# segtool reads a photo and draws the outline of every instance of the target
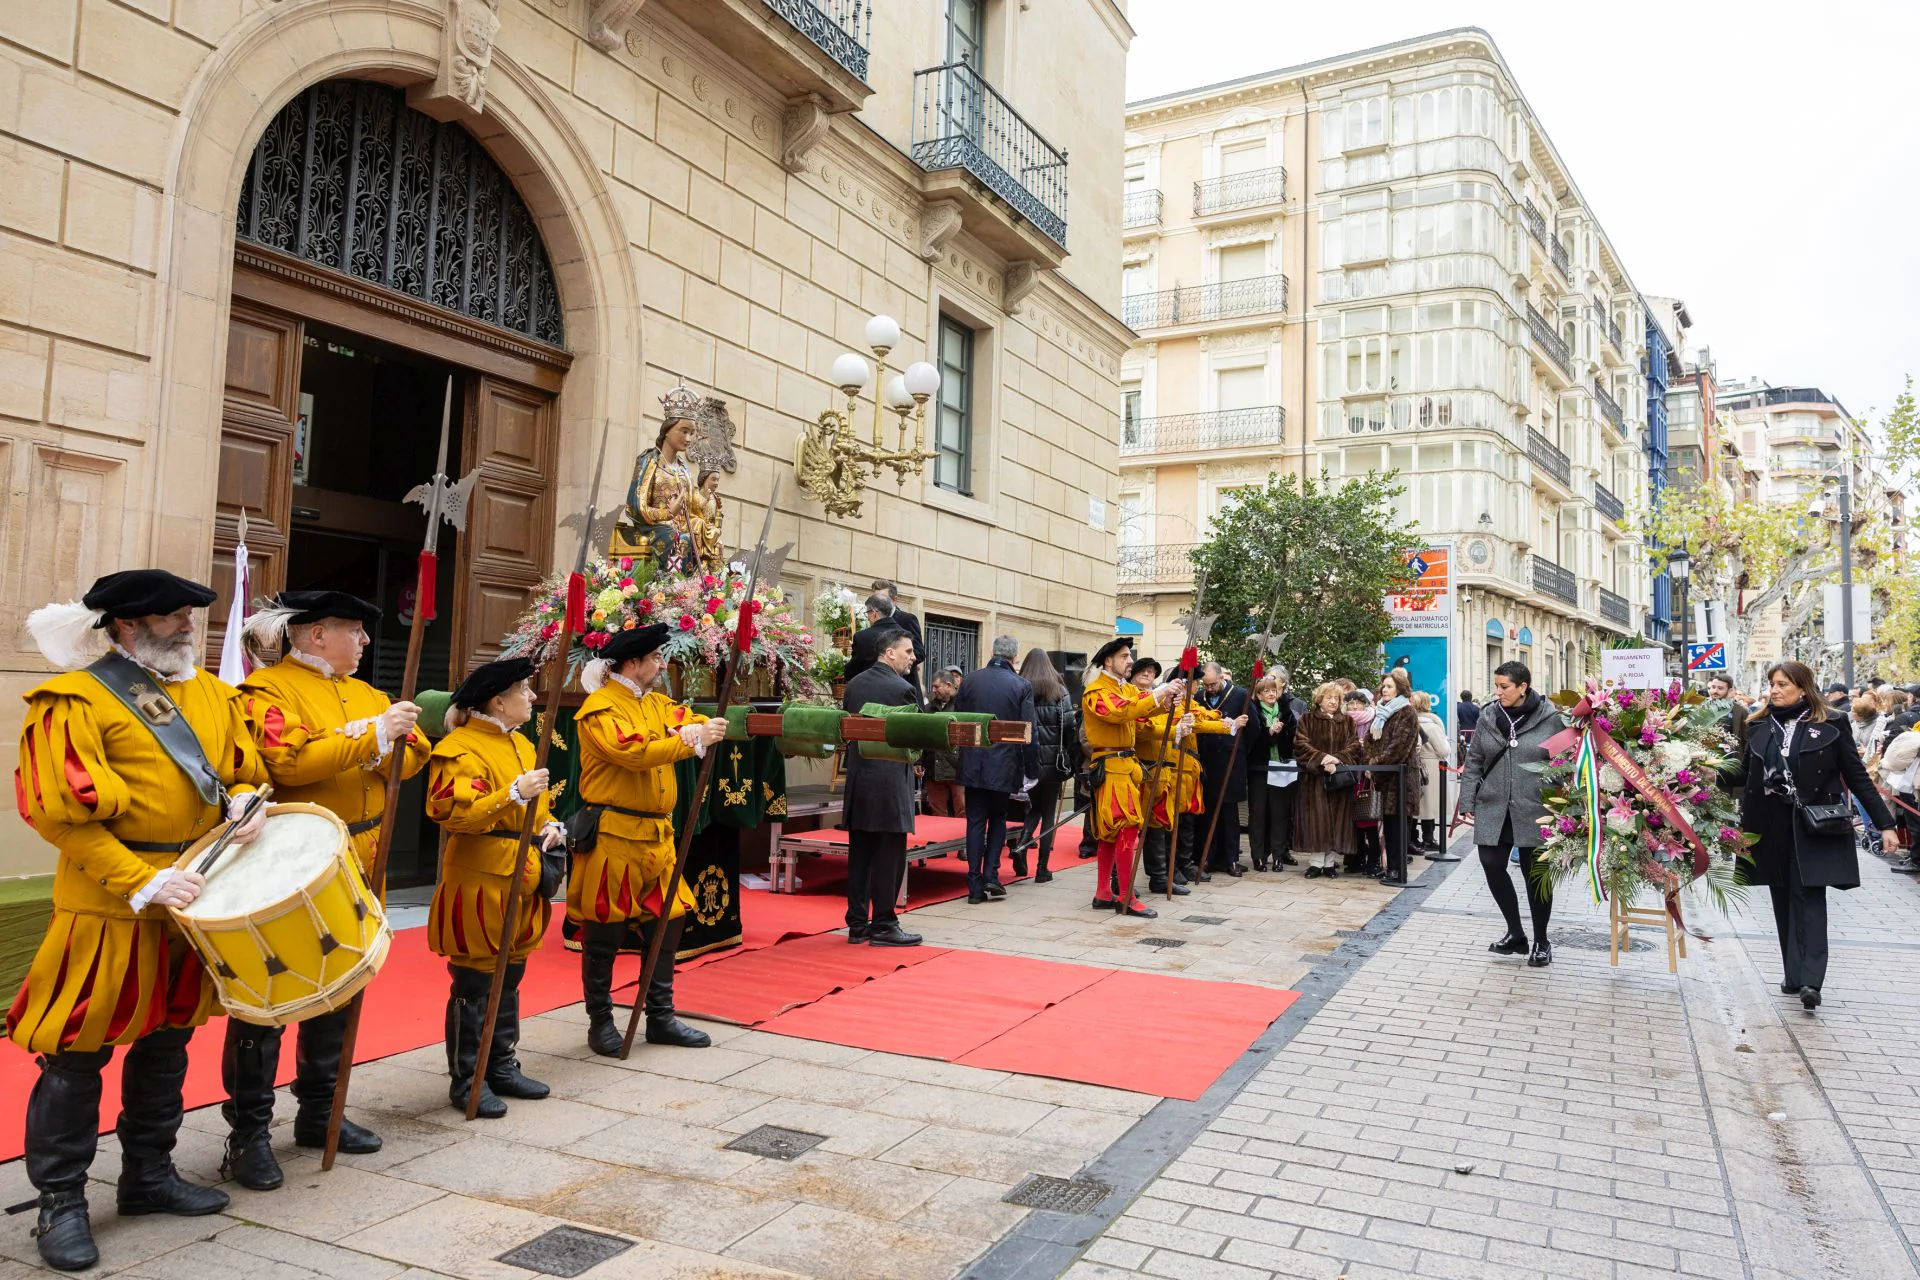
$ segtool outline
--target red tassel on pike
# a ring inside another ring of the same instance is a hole
[[[1252,666],[1251,673],[1251,682],[1257,682],[1264,677],[1265,671],[1264,662],[1260,659],[1256,658]]]
[[[577,635],[585,632],[587,626],[586,579],[583,574],[577,572],[569,575],[566,591],[566,625],[568,630]]]
[[[736,629],[735,647],[738,652],[743,654],[747,652],[751,642],[757,633],[754,617],[762,608],[761,602],[756,599],[744,601],[740,609]]]
[[[1197,647],[1189,646],[1182,651],[1180,662],[1181,670],[1191,673],[1197,670],[1199,662]]]
[[[423,550],[418,558],[415,608],[425,620],[432,621],[436,616],[435,608],[437,597],[437,554]]]

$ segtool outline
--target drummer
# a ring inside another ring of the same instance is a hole
[[[723,740],[727,729],[725,720],[708,720],[653,689],[665,666],[660,650],[668,635],[667,625],[655,623],[618,633],[582,671],[582,686],[590,691],[576,715],[580,755],[579,797],[586,809],[597,810],[598,830],[592,847],[575,847],[576,862],[568,883],[568,918],[581,932],[583,989],[589,1021],[588,1045],[597,1055],[618,1056],[625,1040],[613,1022],[611,989],[614,960],[629,925],[668,919],[657,968],[644,997],[647,1043],[691,1047],[708,1047],[711,1037],[675,1018],[673,1002],[674,955],[684,915],[695,904],[684,880],[669,907],[664,901],[676,860],[673,818],[678,796],[674,765]]]
[[[476,668],[454,692],[446,719],[451,731],[432,749],[428,777],[427,815],[448,832],[441,879],[430,907],[428,949],[447,959],[451,987],[445,1022],[451,1103],[464,1111],[473,1082],[509,886],[508,877],[529,802],[535,804],[535,837],[541,849],[564,850],[565,831],[550,815],[548,771],[535,768],[535,747],[519,729],[533,716],[532,662],[520,658],[496,660]],[[499,1010],[476,1114],[489,1119],[506,1115],[505,1098],[536,1100],[549,1096],[548,1086],[521,1073],[516,1051],[519,1035],[518,988],[528,958],[544,936],[565,855],[544,868],[539,849],[529,848],[520,871],[524,878]]]
[[[214,602],[215,591],[162,570],[132,570],[100,578],[80,601],[36,609],[26,623],[43,655],[64,672],[31,689],[16,778],[21,814],[58,851],[51,922],[5,1022],[10,1040],[39,1058],[41,1070],[28,1101],[24,1145],[27,1176],[39,1194],[35,1234],[41,1259],[55,1270],[81,1270],[98,1262],[84,1189],[97,1141],[103,1070],[115,1045],[126,1045],[117,1131],[122,1152],[117,1198],[119,1215],[208,1215],[227,1208],[228,1194],[182,1180],[170,1158],[182,1117],[188,1039],[216,1008],[214,985],[165,910],[193,902],[205,881],[173,863],[268,776],[244,721],[240,692],[195,665],[201,639],[195,612]],[[265,821],[257,814],[234,834],[235,843],[251,842]]]
[[[345,823],[362,871],[372,864],[394,749],[402,750],[402,777],[412,777],[425,766],[430,745],[414,725],[420,710],[410,702],[397,702],[355,675],[381,612],[373,604],[342,591],[287,591],[270,600],[244,624],[249,656],[263,665],[242,681],[245,714],[279,801],[312,803],[332,811]],[[227,1020],[221,1074],[229,1098],[222,1110],[230,1128],[222,1172],[250,1190],[279,1188],[283,1176],[268,1140],[275,1102],[274,1086],[284,1028]],[[298,1147],[324,1148],[348,1015],[345,1008],[300,1022],[296,1042],[294,1141]],[[349,1154],[373,1153],[383,1145],[375,1133],[343,1117],[337,1150]]]

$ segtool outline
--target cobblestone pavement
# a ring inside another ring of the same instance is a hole
[[[288,1186],[263,1196],[239,1191],[227,1216],[122,1221],[112,1212],[113,1140],[104,1140],[91,1195],[108,1275],[167,1280],[528,1276],[497,1256],[555,1226],[574,1225],[620,1236],[630,1247],[587,1275],[702,1280],[795,1275],[853,1280],[1342,1277],[1860,1277],[1920,1277],[1920,1098],[1908,1080],[1920,1067],[1920,1003],[1905,976],[1920,956],[1920,887],[1867,861],[1863,889],[1833,898],[1834,956],[1823,1009],[1811,1016],[1777,991],[1779,960],[1764,896],[1730,919],[1697,907],[1691,915],[1717,942],[1693,944],[1675,977],[1654,929],[1611,968],[1601,913],[1564,891],[1555,923],[1556,964],[1542,972],[1484,951],[1500,927],[1470,849],[1467,863],[1435,866],[1399,895],[1359,878],[1219,877],[1146,923],[1086,911],[1091,875],[1071,858],[1051,886],[1018,886],[1004,904],[932,906],[912,918],[934,943],[1215,979],[1300,987],[1304,997],[1202,1100],[1191,1103],[711,1026],[719,1044],[702,1053],[644,1048],[626,1065],[587,1054],[578,1006],[529,1020],[523,1057],[556,1097],[472,1127],[448,1107],[438,1046],[358,1070],[354,1112],[386,1133],[387,1149],[324,1174],[279,1133]],[[1002,1198],[1034,1172],[1102,1179],[1114,1190],[1085,1217],[1027,1210]],[[828,1135],[792,1163],[727,1150],[725,1144],[763,1123]],[[190,1177],[213,1179],[222,1128],[216,1109],[190,1114],[178,1157]],[[24,1218],[0,1225],[0,1280],[37,1273]],[[18,1161],[0,1167],[0,1204],[28,1195]],[[1145,935],[1186,939],[1176,950],[1139,945]]]

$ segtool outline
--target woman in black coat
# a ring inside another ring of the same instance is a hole
[[[1771,895],[1783,960],[1782,993],[1798,994],[1809,1011],[1819,1006],[1828,957],[1825,889],[1858,888],[1860,877],[1851,819],[1837,835],[1810,832],[1800,806],[1844,805],[1850,792],[1876,827],[1897,839],[1896,821],[1874,787],[1855,746],[1846,715],[1830,716],[1809,667],[1789,660],[1768,669],[1768,713],[1749,722],[1746,749],[1720,777],[1723,787],[1744,787],[1741,802],[1742,828],[1761,837],[1748,851],[1742,869],[1746,882],[1766,885]]]

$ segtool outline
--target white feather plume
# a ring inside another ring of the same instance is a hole
[[[449,705],[443,716],[443,723],[448,731],[461,727],[469,720],[469,713],[467,709],[455,706]]]
[[[90,664],[107,652],[108,638],[99,625],[105,616],[104,611],[90,609],[80,601],[70,601],[62,604],[48,604],[32,612],[26,620],[26,626],[40,652],[51,663],[62,670],[77,670]]]
[[[250,615],[243,624],[243,640],[251,659],[257,667],[271,666],[280,661],[285,648],[288,622],[299,610],[266,604]]]
[[[612,665],[605,659],[597,658],[588,662],[582,667],[579,678],[582,689],[589,694],[595,692],[606,684]]]

